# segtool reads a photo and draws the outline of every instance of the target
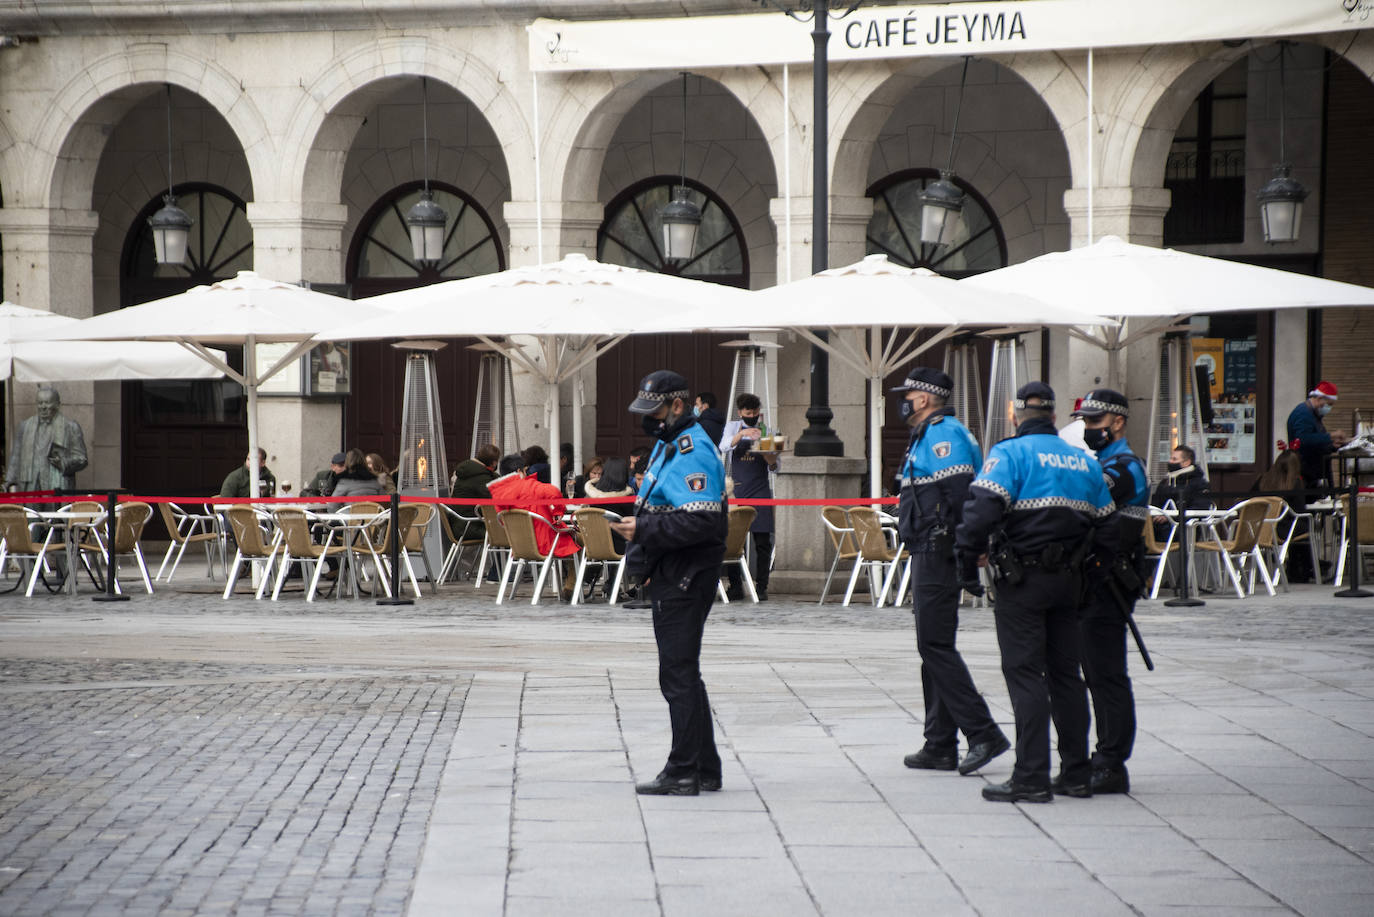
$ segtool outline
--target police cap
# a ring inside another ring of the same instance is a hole
[[[636,398],[629,404],[628,411],[637,414],[651,414],[657,411],[665,402],[670,403],[677,398],[688,399],[690,387],[685,377],[670,370],[660,370],[649,374],[641,380]]]
[[[1018,388],[1013,404],[1014,410],[1024,410],[1027,406],[1027,401],[1031,399],[1037,399],[1041,402],[1033,407],[1046,410],[1054,408],[1055,393],[1051,387],[1044,382],[1036,381],[1031,381]]]
[[[890,393],[908,393],[914,391],[928,392],[942,398],[947,399],[952,396],[953,384],[951,377],[942,371],[927,367],[915,367],[908,374],[902,384],[889,389]]]
[[[1129,404],[1127,398],[1120,392],[1107,388],[1093,389],[1085,395],[1078,407],[1073,413],[1073,417],[1098,417],[1109,413],[1125,417],[1129,417]]]

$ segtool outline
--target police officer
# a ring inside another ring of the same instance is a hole
[[[717,589],[727,534],[723,463],[715,444],[699,425],[688,403],[688,380],[673,371],[661,370],[645,376],[628,411],[641,415],[644,432],[655,439],[632,518],[611,524],[613,529],[628,541],[627,564],[646,579],[659,658],[659,684],[670,713],[672,744],[664,769],[651,781],[637,785],[636,792],[645,795],[698,795],[700,791],[721,789],[721,761],[714,742],[710,705],[699,664],[704,625]]]
[[[913,606],[925,706],[924,747],[904,757],[906,767],[970,774],[1010,748],[1010,742],[993,719],[956,647],[960,590],[954,554],[954,531],[960,521],[970,482],[983,464],[979,444],[946,404],[952,393],[952,379],[940,370],[916,366],[892,392],[902,396],[901,415],[912,429],[901,473],[899,533],[912,556]],[[962,729],[969,748],[962,761],[957,761],[957,734]]]
[[[1128,448],[1126,429],[1129,407],[1126,397],[1118,391],[1103,388],[1089,391],[1072,415],[1085,421],[1084,441],[1098,455],[1116,510],[1111,519],[1117,526],[1119,545],[1114,564],[1109,570],[1107,588],[1089,592],[1081,614],[1082,668],[1091,697],[1096,725],[1097,745],[1092,757],[1091,789],[1094,794],[1129,792],[1129,778],[1125,763],[1131,754],[1136,730],[1135,704],[1127,666],[1127,630],[1125,614],[1132,611],[1141,584],[1137,571],[1143,545],[1143,527],[1148,521],[1149,489],[1145,463]]]
[[[1114,505],[1095,460],[1059,438],[1053,420],[1054,393],[1045,383],[1033,382],[1020,387],[1013,403],[1019,425],[1015,436],[995,445],[971,486],[955,538],[961,585],[973,593],[982,594],[977,568],[983,555],[990,555],[997,589],[994,615],[1003,668],[1016,722],[1016,761],[1010,780],[982,788],[983,798],[994,802],[1051,802],[1049,726],[1052,718],[1058,734],[1062,788],[1071,795],[1090,796],[1091,767],[1087,746],[1089,719],[1087,696],[1079,670],[1078,619],[1083,561],[1089,549],[1107,558],[1115,548],[1115,529],[1106,524]]]

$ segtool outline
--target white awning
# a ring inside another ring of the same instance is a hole
[[[863,8],[830,23],[829,59],[835,62],[892,58],[1008,54],[1029,51],[1099,48],[1306,35],[1374,27],[1374,0],[1246,0],[1242,3],[1199,2],[1195,0],[996,0]],[[528,29],[532,71],[646,70],[810,63],[813,58],[812,26],[772,10],[742,15],[590,21],[536,20]]]

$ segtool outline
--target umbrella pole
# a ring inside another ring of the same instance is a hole
[[[560,387],[558,381],[550,380],[548,384],[548,390],[547,399],[550,407],[549,424],[549,448],[550,482],[561,488],[561,480],[557,479],[557,470],[559,466],[559,454],[561,433],[560,424]]]
[[[14,447],[15,437],[15,431],[14,378],[12,374],[5,382],[6,392],[6,431],[5,450],[6,462],[8,462],[9,455]]]
[[[247,400],[248,451],[253,463],[249,470],[249,483],[250,497],[255,500],[261,495],[259,482],[260,470],[257,466],[258,454],[257,375],[256,350],[256,340],[254,335],[248,335],[245,342],[244,363],[245,392]]]
[[[583,413],[583,406],[585,398],[581,370],[572,379],[573,386],[572,443],[573,447],[572,472],[575,478],[582,467]],[[561,480],[557,486],[563,486]]]
[[[870,497],[876,498],[882,495],[881,480],[881,461],[883,412],[882,389],[883,378],[875,374],[869,378],[870,396],[870,436],[869,457]]]

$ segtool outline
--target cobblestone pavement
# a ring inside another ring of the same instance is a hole
[[[184,587],[110,606],[80,596],[0,597],[0,914],[705,914],[1166,914],[1367,914],[1374,891],[1374,599],[1338,599],[1319,586],[1243,601],[1209,596],[1201,609],[1142,603],[1139,616],[1159,669],[1134,672],[1141,724],[1129,795],[1011,807],[981,801],[983,778],[907,771],[900,758],[919,744],[922,706],[909,611],[791,601],[716,606],[703,655],[725,767],[726,790],[694,799],[636,798],[631,785],[656,773],[669,740],[646,611],[601,605],[493,604],[489,595],[454,586],[405,608],[365,602],[221,600],[192,575]],[[988,609],[965,609],[960,645],[999,722],[1011,725]],[[1012,762],[1005,756],[986,768],[986,781],[1005,780]]]

